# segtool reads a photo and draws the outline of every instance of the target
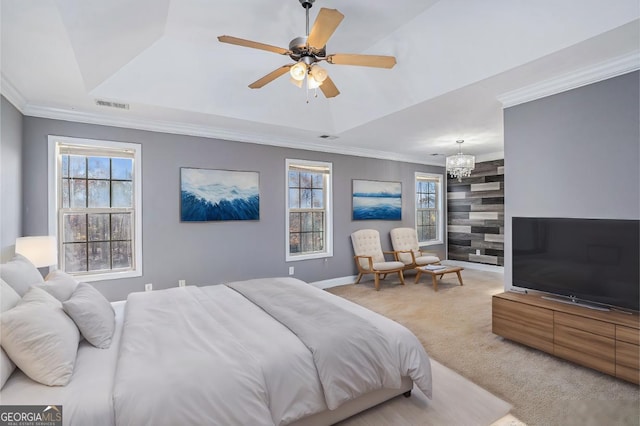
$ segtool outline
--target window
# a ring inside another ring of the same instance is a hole
[[[417,172],[415,176],[416,182],[416,228],[420,245],[443,244],[442,227],[442,175],[423,173]]]
[[[291,261],[327,257],[332,256],[332,186],[331,182],[332,170],[332,163],[286,159],[286,179],[287,183],[286,202],[286,261]]]
[[[141,276],[141,180],[140,167],[141,147],[137,144],[49,136],[49,155],[50,159],[49,222],[50,233],[56,235],[58,243],[58,268],[85,281]]]

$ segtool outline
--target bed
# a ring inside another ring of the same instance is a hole
[[[410,391],[414,385],[431,398],[431,370],[428,356],[415,336],[403,326],[364,308],[293,278],[266,278],[212,286],[177,288],[129,295],[127,302],[114,302],[115,326],[111,345],[106,349],[98,349],[85,340],[79,344],[72,375],[66,386],[48,386],[35,382],[17,368],[0,390],[0,403],[4,405],[62,405],[64,425],[208,424],[297,425],[325,425],[334,423],[381,402]]]

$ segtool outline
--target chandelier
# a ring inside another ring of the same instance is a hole
[[[452,178],[457,178],[460,183],[463,177],[468,177],[471,175],[471,171],[475,168],[475,156],[471,155],[466,155],[462,153],[461,147],[464,140],[457,140],[456,142],[459,146],[459,150],[457,154],[446,157],[446,169]]]

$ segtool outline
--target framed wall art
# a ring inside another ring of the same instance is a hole
[[[352,220],[401,220],[402,200],[402,191],[401,182],[391,182],[367,180],[358,180],[354,179],[352,182]]]
[[[252,220],[259,220],[260,205],[259,182],[259,172],[237,171],[191,168],[182,167],[180,171],[180,190],[181,194],[180,217],[183,222],[233,221]]]

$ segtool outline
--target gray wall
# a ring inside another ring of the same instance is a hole
[[[639,75],[638,71],[524,104],[504,109],[505,141],[505,288],[510,288],[512,273],[511,240],[511,218],[517,216],[640,219],[640,98]]]
[[[3,97],[0,97],[0,139],[0,248],[0,262],[4,262],[10,259],[13,255],[16,237],[22,236],[21,206],[22,202],[22,130],[23,118],[19,111]]]
[[[372,227],[380,231],[384,250],[390,249],[389,230],[400,225],[414,227],[414,173],[418,171],[444,174],[444,168],[406,163],[210,139],[28,117],[24,117],[24,168],[30,172],[24,175],[23,229],[27,235],[47,234],[47,135],[54,135],[142,143],[143,215],[143,277],[139,278],[99,282],[94,284],[111,300],[123,299],[130,291],[142,291],[145,283],[153,283],[155,289],[177,286],[177,279],[186,279],[188,284],[217,284],[222,282],[259,277],[288,275],[288,266],[295,266],[295,276],[306,281],[317,281],[356,274],[349,234],[355,230]],[[334,217],[334,255],[332,258],[285,263],[285,169],[285,158],[329,161],[333,163]],[[179,223],[179,167],[260,171],[261,219],[257,222]],[[403,182],[403,209],[401,222],[369,221],[351,221],[351,182],[352,178],[397,181]],[[444,244],[431,248],[444,257]]]

